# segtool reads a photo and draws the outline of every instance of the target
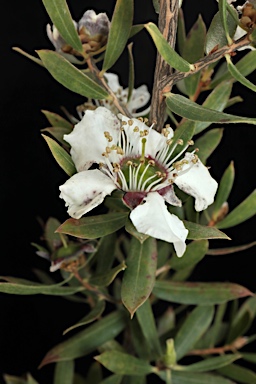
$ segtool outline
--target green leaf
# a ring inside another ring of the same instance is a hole
[[[79,357],[84,356],[92,352],[100,346],[106,342],[113,339],[125,328],[126,324],[126,317],[123,311],[115,311],[99,320],[71,338],[59,344],[49,351],[44,358],[40,365],[40,367],[53,362],[70,360],[75,359]]]
[[[183,49],[185,49],[186,39],[186,30],[185,25],[184,14],[181,7],[180,9],[179,7],[178,20],[177,39],[177,43],[178,49],[180,54],[183,55]]]
[[[205,164],[208,158],[213,152],[219,144],[222,138],[223,133],[223,129],[217,128],[209,131],[205,133],[205,134],[195,141],[195,147],[199,149],[199,153],[198,154],[201,161],[201,162]]]
[[[0,283],[0,292],[9,294],[24,295],[30,295],[41,294],[59,296],[72,295],[76,293],[84,290],[85,288],[81,286],[73,287],[66,287],[61,286],[63,283],[51,285],[45,285],[23,279],[12,279],[11,277],[7,277],[1,276],[0,279],[10,281],[12,282],[8,282]]]
[[[46,141],[49,147],[51,152],[55,159],[62,169],[66,172],[68,176],[71,176],[76,173],[76,169],[72,159],[70,155],[66,152],[66,150],[61,147],[56,141],[47,136],[42,134],[43,137]]]
[[[124,375],[118,375],[114,374],[110,376],[100,382],[99,384],[121,384],[121,383],[123,376]]]
[[[143,243],[143,242],[149,238],[149,235],[148,235],[138,232],[133,224],[130,219],[128,219],[125,226],[125,230],[138,240],[142,245]]]
[[[51,134],[54,138],[58,140],[61,144],[63,146],[69,147],[69,145],[63,138],[64,134],[68,134],[71,132],[70,128],[58,127],[48,127],[40,130],[42,131],[40,132],[47,132]],[[46,137],[48,137],[47,135]]]
[[[223,228],[227,228],[232,227],[241,223],[245,221],[250,218],[256,214],[256,188],[250,195],[231,212],[220,222],[216,224],[217,227],[222,229]]]
[[[202,305],[219,304],[242,297],[250,296],[254,295],[248,289],[240,285],[231,283],[217,283],[213,282],[209,283],[193,282],[183,282],[161,281],[157,280],[153,290],[153,294],[160,299],[172,302],[183,304]]]
[[[205,48],[206,54],[209,54],[212,50],[216,48],[220,48],[225,45],[227,44],[227,40],[223,26],[222,19],[220,12],[217,12],[214,16],[212,20],[206,36],[206,43]],[[227,29],[230,36],[233,37],[236,30],[237,24],[237,23],[232,16],[228,12],[227,17],[227,24],[228,28]]]
[[[92,322],[100,318],[105,309],[106,304],[105,301],[101,300],[98,300],[96,304],[89,313],[78,322],[72,326],[66,329],[63,333],[63,335],[64,335],[70,331],[81,326],[83,326]]]
[[[97,261],[97,264],[95,272],[96,274],[102,273],[108,270],[112,267],[115,257],[116,248],[115,245],[117,242],[117,237],[115,232],[113,232],[113,233],[103,237],[99,240],[98,247],[94,257]]]
[[[57,53],[53,51],[47,50],[39,50],[37,52],[42,61],[46,68],[54,78],[56,80],[68,89],[76,93],[85,97],[97,99],[109,99],[109,95],[107,91],[103,88],[97,82],[87,75],[79,70],[67,60]]]
[[[117,351],[107,351],[102,354],[95,357],[96,360],[109,370],[117,374],[122,375],[133,375],[131,376],[146,375],[151,373],[155,370],[151,365],[146,362],[131,355]]]
[[[160,7],[159,0],[152,0],[154,8],[156,13],[159,14]]]
[[[203,20],[200,14],[198,18],[192,27],[187,36],[185,44],[182,50],[182,57],[189,62],[195,62],[200,59],[204,56],[204,49],[206,33],[206,28]],[[193,96],[196,92],[199,82],[201,75],[201,70],[195,74],[184,79],[185,89],[186,87],[186,92],[189,96]]]
[[[183,221],[185,226],[189,231],[187,238],[187,239],[192,240],[214,239],[218,239],[216,238],[230,240],[230,238],[224,233],[218,230],[217,228],[200,225],[195,223],[184,220]]]
[[[170,93],[166,93],[166,103],[168,108],[175,113],[184,118],[194,121],[208,122],[215,123],[244,123],[256,125],[256,119],[247,117],[238,116],[220,112],[203,106],[196,103],[181,95],[177,94]]]
[[[133,13],[133,0],[117,0],[111,22],[111,26],[108,37],[104,61],[103,63],[102,74],[114,65],[116,61],[122,53],[129,37],[132,25]]]
[[[212,371],[230,364],[236,360],[241,358],[241,354],[230,354],[228,355],[224,355],[216,357],[212,357],[208,358],[205,360],[192,364],[184,366],[174,366],[173,369],[176,370],[184,371],[189,372],[203,372]]]
[[[134,87],[134,76],[135,78],[134,69],[134,62],[132,50],[133,43],[131,43],[128,45],[128,49],[129,67],[129,76],[128,87],[128,91],[127,102],[129,102],[132,95],[132,94]]]
[[[94,239],[105,236],[112,233],[116,231],[124,226],[127,219],[127,213],[121,213],[115,212],[102,215],[85,217],[81,219],[77,220],[72,218],[67,220],[58,228],[56,232],[60,233],[64,233],[80,238]]]
[[[37,64],[38,64],[43,67],[44,67],[44,66],[41,60],[37,58],[32,55],[29,54],[23,50],[18,47],[12,47],[13,50],[19,53],[28,58]]]
[[[224,378],[218,375],[213,374],[201,373],[184,372],[172,371],[172,384],[235,384],[234,382]]]
[[[56,229],[59,227],[60,223],[56,218],[50,217],[49,217],[45,225],[44,233],[44,237],[48,247],[49,248],[51,252],[53,252],[62,245],[62,242],[59,234],[55,233]]]
[[[227,105],[232,89],[232,82],[230,81],[224,81],[219,84],[219,85],[215,87],[211,93],[207,97],[202,105],[207,108],[213,109],[213,110],[222,112]],[[198,122],[196,123],[195,124],[195,134],[197,134],[204,130],[211,125],[211,122]]]
[[[123,271],[126,269],[126,265],[124,261],[118,265],[114,268],[98,274],[93,275],[89,280],[89,284],[101,287],[105,287],[111,284],[119,272]]]
[[[133,25],[131,28],[130,34],[129,37],[130,38],[137,34],[138,33],[142,30],[144,29],[144,24],[136,24],[138,25]]]
[[[146,340],[148,345],[151,352],[150,354],[152,358],[159,358],[162,354],[162,349],[159,340],[156,327],[154,316],[151,305],[149,300],[147,300],[142,304],[144,305],[140,306],[136,312],[136,315],[141,328],[141,330]]]
[[[227,0],[219,0],[219,7],[220,17],[223,28],[225,32],[226,39],[229,45],[231,45],[233,41],[232,40],[229,34],[229,30],[228,21],[227,16],[228,18],[227,9]]]
[[[229,55],[225,55],[225,57],[227,61],[228,69],[231,75],[239,82],[246,87],[250,89],[255,92],[256,92],[256,85],[244,77],[234,64],[233,64]]]
[[[189,63],[185,60],[179,55],[177,53],[169,44],[165,39],[155,24],[151,22],[150,22],[146,24],[145,23],[145,27],[151,36],[156,46],[156,47],[160,54],[167,63],[172,67],[182,72],[187,72],[194,69],[194,65]]]
[[[38,383],[28,372],[26,379],[19,377],[14,376],[6,374],[3,375],[4,381],[5,379],[5,384],[38,384]]]
[[[55,367],[54,374],[54,384],[69,384],[73,382],[74,372],[74,361],[70,360],[71,361],[59,362],[57,363]]]
[[[213,318],[214,312],[214,307],[209,305],[205,306],[198,306],[187,316],[185,320],[179,329],[178,332],[174,338],[174,343],[177,359],[177,361],[187,354],[206,331],[210,325]]]
[[[214,218],[212,219],[216,221],[223,204],[228,200],[228,198],[233,186],[235,175],[234,165],[232,161],[225,171],[220,181],[215,200],[212,206],[213,211],[212,216]]]
[[[41,111],[45,116],[52,127],[59,127],[69,129],[69,131],[70,133],[73,127],[73,124],[68,121],[59,115],[55,113],[45,110],[41,110]]]
[[[248,53],[239,60],[235,65],[236,68],[241,74],[242,75],[246,77],[256,69],[256,51],[254,50]],[[216,74],[209,86],[212,89],[216,87],[220,82],[230,80],[234,81],[236,80],[227,69],[227,65],[225,61],[224,66],[225,70],[223,70],[223,66],[221,71],[219,70]]]
[[[235,364],[233,364],[226,367],[221,368],[217,371],[227,377],[235,380],[243,384],[256,384],[256,374],[252,371],[248,369]]]
[[[122,283],[121,294],[123,304],[129,311],[132,317],[137,309],[147,300],[154,286],[157,263],[157,257],[156,240],[153,238],[149,238],[141,244],[136,238],[132,238],[129,253],[126,261],[127,265],[127,269],[125,270]]]
[[[70,13],[69,9],[65,0],[42,0],[47,12],[49,15],[53,23],[65,41],[79,52],[83,52],[82,44],[79,38]]]
[[[195,130],[195,123],[191,121],[185,121],[175,129],[173,139],[172,137],[172,142],[169,147],[169,152],[170,154],[173,150],[172,157],[173,158],[181,152],[185,146],[187,146],[188,141],[193,137]],[[182,144],[178,144],[178,147],[177,145],[177,141],[180,141],[184,143]]]
[[[256,363],[256,353],[252,353],[250,352],[248,353],[241,353],[243,359],[249,362]]]
[[[256,313],[256,297],[251,297],[244,302],[236,314],[231,324],[230,325],[230,329],[227,338],[227,343],[230,343],[235,340],[239,337],[243,335],[249,330],[255,319]]]
[[[256,245],[256,241],[253,241],[253,242],[246,244],[241,245],[232,247],[219,248],[209,249],[207,252],[208,255],[211,255],[216,256],[229,254],[246,250]]]
[[[176,254],[173,255],[170,262],[172,268],[178,271],[181,270],[191,267],[195,265],[201,260],[203,259],[207,252],[208,248],[208,241],[206,240],[197,240],[199,241],[194,241],[189,244],[186,248],[186,250],[182,258],[176,256]]]
[[[103,378],[102,372],[102,368],[100,364],[99,363],[95,361],[90,366],[88,372],[86,376],[86,384],[93,384],[101,382]]]

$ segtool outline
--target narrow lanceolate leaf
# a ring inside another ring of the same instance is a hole
[[[100,382],[99,384],[121,384],[121,383],[123,376],[124,375],[118,375],[114,374],[110,376],[109,376]],[[83,384],[82,382],[81,384]]]
[[[256,51],[254,50],[248,53],[239,60],[235,65],[236,69],[245,77],[249,75],[251,73],[256,69]],[[220,82],[229,80],[236,81],[228,70],[227,67],[226,63],[222,63],[226,65],[226,70],[219,73],[218,70],[215,77],[214,77],[212,82],[210,83],[209,88],[212,89],[216,87]]]
[[[187,146],[188,141],[193,137],[195,130],[195,123],[191,121],[185,121],[179,126],[177,128],[174,133],[174,135],[172,139],[172,143],[169,148],[169,150],[170,154],[173,150],[172,157],[174,157],[180,152],[181,152],[184,147]],[[177,146],[177,141],[180,141],[184,143],[182,144],[178,144]],[[177,148],[174,147],[178,146],[177,147]]]
[[[228,228],[239,224],[245,221],[250,218],[256,214],[256,189],[240,204],[229,214],[223,220],[218,223],[217,222],[217,227],[222,229],[223,228]]]
[[[191,350],[195,344],[201,337],[210,325],[213,318],[214,312],[214,306],[198,306],[188,315],[183,323],[180,328],[174,339],[174,344],[176,353],[177,361],[187,354]]]
[[[103,73],[113,66],[116,61],[122,53],[129,37],[132,25],[133,15],[133,0],[117,0],[111,22],[111,27],[109,32],[104,61],[103,64],[102,73]]]
[[[219,7],[220,17],[224,31],[225,31],[226,38],[229,45],[233,42],[229,34],[229,30],[227,16],[228,16],[227,11],[227,0],[219,0]]]
[[[145,27],[151,36],[155,44],[158,51],[165,61],[172,67],[182,72],[187,72],[194,69],[194,65],[189,63],[185,60],[179,55],[177,53],[169,44],[165,39],[155,24],[151,22],[145,24]]]
[[[166,103],[168,108],[173,112],[180,116],[188,119],[194,121],[198,121],[216,123],[243,123],[252,124],[256,125],[256,119],[233,115],[221,112],[216,111],[198,104],[181,95],[177,94],[170,93],[166,93]]]
[[[37,58],[32,55],[29,54],[23,50],[18,47],[13,47],[12,49],[17,52],[28,58],[33,61],[37,64],[39,64],[39,65],[44,67],[44,66],[41,60]]]
[[[92,322],[99,318],[102,314],[105,308],[106,303],[102,300],[99,300],[90,312],[78,322],[72,326],[66,329],[63,333],[63,335],[64,335],[70,331],[78,327],[83,326]]]
[[[230,355],[225,355],[216,357],[212,357],[202,361],[192,364],[185,366],[174,366],[173,369],[176,370],[190,372],[203,372],[212,371],[217,369],[228,365],[241,358],[242,356],[239,354],[228,354]]]
[[[127,101],[129,101],[132,95],[132,92],[134,88],[134,62],[132,50],[133,43],[131,43],[128,45],[128,49],[129,65],[129,77],[128,88],[128,92]]]
[[[89,284],[92,285],[103,287],[110,285],[115,278],[119,272],[124,271],[126,268],[124,261],[118,265],[114,268],[98,274],[93,275],[89,280]]]
[[[158,358],[162,356],[162,349],[160,344],[153,313],[151,305],[149,301],[150,300],[146,300],[142,306],[140,306],[136,312],[136,315],[141,328],[141,330],[145,338],[150,349],[150,355],[154,358]]]
[[[71,338],[59,344],[49,351],[44,358],[40,365],[40,367],[53,362],[68,360],[72,360],[79,357],[86,355],[92,352],[100,346],[108,341],[113,339],[123,330],[126,325],[126,317],[124,312],[119,311],[115,311],[91,325],[83,331],[77,334]]]
[[[246,250],[256,245],[256,241],[253,241],[253,242],[246,244],[232,247],[222,248],[209,249],[207,252],[208,255],[219,256],[228,254],[232,254],[236,252],[240,252],[241,251]]]
[[[70,129],[70,131],[72,130],[73,126],[73,124],[68,121],[61,116],[55,113],[45,110],[41,110],[41,111],[45,116],[52,127],[60,127]]]
[[[233,161],[232,161],[225,171],[221,179],[215,200],[215,201],[212,207],[213,208],[213,212],[212,216],[214,220],[216,220],[218,216],[220,210],[222,206],[225,202],[227,202],[229,195],[232,189],[233,183],[234,183],[235,173]]]
[[[107,351],[95,357],[96,360],[102,364],[106,368],[114,373],[122,375],[130,375],[134,376],[141,375],[146,375],[154,372],[154,368],[148,363],[146,361],[125,353],[112,350],[114,351]]]
[[[229,71],[232,76],[239,82],[246,87],[250,89],[255,92],[256,92],[256,85],[254,84],[249,80],[243,76],[232,62],[230,57],[229,55],[225,55],[226,61],[227,59],[228,69]]]
[[[68,176],[71,176],[76,173],[76,169],[72,159],[70,155],[54,140],[47,136],[42,134],[43,137],[46,141],[55,159],[62,169],[66,172]]]
[[[180,258],[176,256],[176,254],[173,255],[170,262],[172,268],[178,271],[184,269],[191,267],[199,262],[206,255],[208,248],[208,241],[206,240],[197,240],[199,241],[194,241],[189,244],[186,248],[185,252],[184,257]]]
[[[90,77],[83,73],[74,66],[68,61],[56,52],[48,50],[39,50],[37,52],[42,61],[46,68],[54,78],[56,80],[68,89],[72,91],[85,97],[97,99],[108,99],[109,95],[106,90]]]
[[[225,376],[238,382],[242,384],[256,384],[256,374],[252,371],[248,369],[241,366],[234,364],[230,365],[219,369],[218,372]]]
[[[174,302],[182,304],[200,305],[219,304],[242,297],[250,296],[254,295],[248,289],[240,285],[231,283],[207,283],[183,282],[161,281],[157,280],[152,293],[160,299],[170,302]]]
[[[243,353],[241,354],[243,359],[249,362],[255,363],[256,365],[256,353],[250,352],[248,353]]]
[[[131,221],[132,220],[127,220],[125,227],[125,230],[138,240],[142,243],[141,244],[147,239],[149,238],[149,235],[144,234],[137,231],[135,227]]]
[[[69,9],[65,0],[43,0],[43,3],[53,23],[65,41],[79,52],[83,52],[82,44],[79,38],[70,13]]]
[[[217,228],[200,225],[189,221],[183,220],[185,226],[189,231],[187,238],[187,239],[192,240],[213,239],[218,239],[216,238],[230,240],[230,238],[224,233],[218,230]]]
[[[156,241],[153,237],[146,240],[141,244],[136,238],[132,238],[130,247],[130,251],[126,260],[127,268],[124,273],[121,291],[121,295],[123,303],[130,313],[132,318],[137,309],[147,300],[154,286],[157,263],[157,256]]]
[[[205,164],[208,158],[213,152],[221,141],[223,133],[223,129],[216,128],[209,131],[205,133],[205,134],[195,141],[195,147],[199,149],[199,151],[198,155],[201,161],[201,162]]]
[[[228,379],[215,374],[201,373],[184,372],[172,371],[172,384],[236,384],[235,382],[231,381]]]
[[[116,231],[124,226],[127,219],[127,213],[120,213],[116,212],[102,215],[85,217],[79,220],[75,219],[69,219],[64,222],[57,230],[58,233],[63,233],[71,235],[80,238],[94,239],[105,236]]]
[[[232,89],[232,83],[229,79],[229,81],[225,81],[221,82],[218,86],[215,87],[205,100],[203,104],[202,105],[207,108],[209,108],[213,110],[222,112],[227,105]],[[199,133],[208,127],[212,123],[210,122],[198,122],[196,123],[195,124],[195,134]]]
[[[32,295],[39,294],[59,296],[72,295],[76,293],[84,290],[84,287],[79,286],[77,287],[63,287],[58,284],[50,285],[45,285],[33,282],[28,282],[25,284],[12,282],[8,283],[0,282],[0,292],[9,294],[24,295]],[[3,277],[0,278],[3,279]]]
[[[71,361],[59,362],[57,363],[55,367],[54,374],[54,384],[61,384],[59,383],[65,384],[69,384],[73,382],[74,374],[74,361],[70,360]]]
[[[54,126],[56,127],[49,127],[42,129],[41,128],[41,132],[47,132],[57,140],[61,143],[61,145],[68,147],[70,147],[68,143],[63,139],[64,134],[68,134],[72,131],[71,130],[70,128],[58,127]]]

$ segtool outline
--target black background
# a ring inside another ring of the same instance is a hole
[[[61,222],[68,218],[63,201],[59,199],[58,186],[66,180],[66,176],[53,159],[39,131],[47,126],[47,122],[40,110],[45,109],[61,114],[60,105],[65,106],[71,113],[75,113],[75,106],[84,102],[83,98],[70,92],[53,80],[46,70],[11,49],[15,45],[32,54],[38,49],[53,49],[46,35],[45,28],[49,18],[40,0],[10,0],[3,5],[0,28],[1,32],[1,123],[1,244],[0,275],[8,275],[30,279],[34,278],[32,270],[38,268],[48,271],[49,264],[35,255],[35,250],[29,243],[39,241],[41,230],[36,217],[46,220],[50,216],[57,217]],[[38,371],[37,367],[47,351],[63,339],[62,331],[85,315],[83,305],[73,304],[64,299],[44,296],[13,296],[1,294],[0,299],[0,374],[5,373],[20,375],[28,371],[42,383],[50,384],[54,365],[47,366]],[[231,210],[255,189],[255,154],[256,130],[255,126],[230,124],[226,127],[223,139],[217,150],[210,158],[208,163],[211,167],[211,174],[218,181],[231,160],[234,160],[236,175],[235,184],[229,200]],[[254,260],[255,247],[244,252],[220,257],[207,257],[199,264],[192,278],[199,281],[231,281],[244,285],[253,291],[256,289]],[[146,83],[151,91],[155,57],[155,50],[146,32],[142,32],[134,41],[134,54],[136,59],[136,86]],[[217,8],[214,0],[184,0],[184,10],[188,31],[200,11],[207,26]],[[110,18],[116,1],[110,0],[69,0],[73,19],[78,20],[86,9],[93,9],[106,12]],[[255,93],[236,84],[232,95],[241,95],[245,101],[230,108],[227,112],[256,117]],[[232,245],[237,245],[255,240],[255,217],[244,223],[225,232],[233,238]],[[157,20],[150,0],[135,0],[135,23],[142,23]],[[123,54],[112,70],[120,75],[122,84],[127,86],[127,72],[128,66],[127,55]],[[256,84],[256,77],[253,73],[248,78]],[[86,373],[86,366],[81,361],[80,369]],[[234,60],[240,57],[240,52]],[[219,242],[221,246],[227,245]]]

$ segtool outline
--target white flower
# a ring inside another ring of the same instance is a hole
[[[146,115],[150,110],[150,106],[142,111],[136,112],[137,110],[142,108],[149,102],[150,98],[150,93],[149,93],[146,85],[142,85],[136,89],[133,89],[129,102],[128,99],[128,88],[124,88],[120,85],[118,76],[113,73],[105,73],[104,75],[107,80],[108,84],[111,89],[116,95],[121,105],[125,105],[129,112],[135,117]],[[114,105],[109,103],[109,101],[105,100],[101,103],[107,108],[110,109],[113,113],[117,113],[117,109]]]
[[[175,194],[173,184],[175,184],[181,189],[195,198],[195,210],[200,211],[212,204],[217,188],[217,183],[210,175],[207,168],[203,165],[194,152],[186,152],[190,142],[176,155],[177,147],[183,143],[178,142],[170,147],[174,131],[170,128],[164,128],[161,134],[149,127],[141,119],[131,119],[120,114],[117,117],[104,107],[98,107],[95,111],[87,110],[83,118],[69,135],[64,135],[64,139],[71,145],[71,155],[78,172],[68,180],[60,188],[60,197],[64,199],[68,208],[68,212],[72,217],[77,219],[97,206],[115,189],[119,189],[125,192],[123,200],[131,209],[130,219],[138,231],[156,238],[172,243],[178,256],[182,256],[186,248],[185,242],[188,232],[180,218],[168,212],[165,202],[175,206],[181,206],[181,202]],[[99,169],[88,170],[93,163],[99,164]],[[185,156],[181,159],[183,152]]]

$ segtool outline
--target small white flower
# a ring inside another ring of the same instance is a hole
[[[173,152],[183,143],[178,142],[170,148],[174,131],[170,128],[164,128],[161,134],[149,127],[139,119],[131,119],[120,114],[116,117],[113,113],[104,107],[98,107],[95,111],[87,110],[83,118],[69,135],[64,135],[64,139],[71,145],[71,155],[78,172],[68,180],[60,188],[60,197],[65,200],[70,216],[77,219],[97,206],[115,189],[119,189],[125,192],[123,200],[132,210],[130,217],[133,224],[139,232],[173,243],[175,249],[178,256],[182,256],[186,248],[185,242],[188,232],[180,218],[168,212],[165,202],[175,206],[181,206],[181,202],[175,194],[172,184],[175,184],[182,190],[195,198],[195,210],[200,211],[205,209],[213,202],[217,187],[217,182],[211,177],[207,168],[203,165],[194,152],[185,152],[192,142],[188,143],[176,156]],[[88,170],[93,163],[99,164],[99,169]],[[185,157],[181,157],[185,153]]]
[[[128,88],[124,88],[120,85],[118,76],[113,73],[105,73],[104,75],[107,80],[108,84],[111,89],[116,95],[119,101],[123,105],[125,105],[128,110],[132,115],[132,116],[136,117],[148,114],[150,110],[150,106],[147,108],[139,112],[135,112],[139,109],[143,108],[149,102],[150,98],[150,93],[149,93],[146,85],[142,85],[136,89],[133,89],[129,102],[128,99]],[[117,109],[114,105],[109,103],[109,101],[103,101],[102,103],[106,108],[110,109],[113,113],[117,113]]]

